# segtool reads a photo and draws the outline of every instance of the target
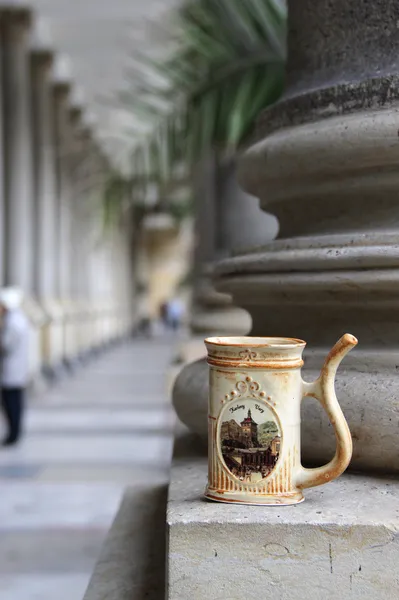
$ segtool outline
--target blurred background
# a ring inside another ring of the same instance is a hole
[[[168,397],[175,376],[185,364],[204,355],[203,338],[211,333],[245,333],[251,328],[248,313],[233,306],[230,297],[215,290],[212,281],[213,263],[242,248],[258,246],[277,236],[277,219],[260,210],[257,200],[238,188],[235,159],[250,144],[258,114],[281,95],[285,60],[285,5],[283,0],[112,0],[32,0],[28,2],[0,2],[1,59],[0,128],[0,277],[3,285],[16,285],[24,291],[24,310],[30,321],[29,400],[24,420],[24,434],[18,446],[0,449],[0,599],[11,600],[82,598],[104,539],[127,485],[144,488],[167,483],[175,417]]]

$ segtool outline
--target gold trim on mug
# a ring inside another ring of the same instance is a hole
[[[249,366],[255,369],[292,369],[301,368],[305,362],[301,359],[289,360],[259,361],[246,361],[241,358],[233,359],[227,359],[223,357],[217,358],[209,354],[207,361],[209,365],[230,368],[246,368]]]

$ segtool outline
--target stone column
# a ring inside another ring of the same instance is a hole
[[[132,269],[131,256],[131,219],[129,219],[130,214],[127,210],[120,225],[115,232],[115,244],[114,267],[116,270],[116,279],[114,285],[114,302],[118,316],[118,335],[122,337],[127,335],[132,330],[134,312],[133,301]]]
[[[88,298],[89,258],[90,247],[89,240],[89,209],[90,181],[90,160],[88,142],[90,133],[85,126],[83,120],[84,113],[82,107],[72,106],[70,112],[70,125],[73,132],[71,162],[72,192],[71,215],[72,262],[71,281],[72,296],[75,307],[75,330],[76,352],[78,356],[83,357],[90,346],[89,339],[89,319]]]
[[[68,344],[70,360],[74,361],[77,358],[83,358],[91,346],[90,318],[88,302],[89,288],[89,260],[91,237],[92,233],[90,227],[90,206],[91,182],[90,177],[91,149],[87,142],[91,137],[91,133],[85,125],[83,120],[84,114],[83,107],[77,99],[68,108],[66,119],[69,131],[68,144],[69,202],[69,227],[70,251],[69,255],[70,281],[70,307]]]
[[[6,251],[5,274],[7,283],[20,286],[27,295],[32,294],[34,265],[33,242],[33,200],[34,196],[32,146],[31,107],[30,102],[31,96],[28,46],[31,17],[29,9],[15,7],[1,10],[1,22],[3,41],[4,147],[6,208]]]
[[[98,147],[97,142],[93,139],[88,139],[91,161],[90,172],[89,195],[87,199],[89,212],[87,237],[89,238],[88,275],[87,297],[88,307],[90,314],[91,330],[90,334],[91,338],[91,346],[93,350],[101,345],[101,323],[103,316],[103,310],[102,303],[104,295],[104,278],[108,278],[108,273],[104,273],[104,256],[102,222],[102,207],[101,203],[102,183],[106,173],[107,167],[103,162]]]
[[[121,267],[121,257],[113,254],[114,245],[109,238],[109,232],[104,231],[102,202],[104,186],[109,168],[108,162],[101,153],[93,132],[87,127],[81,131],[84,158],[82,161],[83,169],[81,181],[82,185],[83,201],[80,207],[80,218],[85,224],[84,244],[80,248],[82,264],[86,273],[81,288],[86,307],[87,331],[87,346],[92,349],[101,344],[103,337],[102,333],[108,329],[109,333],[104,336],[104,342],[109,337],[115,337],[118,327],[119,311],[118,282],[117,275]]]
[[[61,56],[56,61],[54,71],[53,96],[54,127],[56,156],[57,184],[57,195],[58,203],[56,221],[56,237],[57,241],[55,256],[56,269],[55,292],[57,298],[62,320],[62,354],[63,362],[68,365],[72,363],[75,355],[74,338],[74,330],[71,281],[72,273],[72,246],[71,231],[72,191],[72,179],[70,166],[72,147],[72,135],[69,118],[69,103],[71,88],[69,67],[65,59]]]
[[[71,177],[71,282],[71,290],[72,296],[76,301],[81,295],[82,273],[83,265],[80,261],[81,252],[80,247],[82,242],[81,235],[82,223],[79,218],[78,211],[83,187],[81,179],[83,169],[81,163],[83,156],[81,140],[80,135],[82,126],[81,121],[83,113],[82,109],[73,105],[69,111],[69,126],[71,129],[71,141],[69,161],[69,165]]]
[[[33,298],[34,286],[34,274],[37,262],[34,234],[34,194],[31,95],[29,40],[31,21],[31,13],[26,7],[12,6],[0,9],[1,26],[3,42],[3,111],[4,147],[5,236],[5,284],[18,286],[23,290],[25,297],[25,309],[32,325],[29,367],[32,383],[38,383],[42,364],[41,329],[45,320],[43,311]]]
[[[197,281],[194,293],[191,324],[193,333],[201,337],[200,356],[205,353],[202,341],[203,337],[210,335],[244,334],[250,329],[251,323],[248,313],[234,305],[230,295],[216,291],[212,279],[215,261],[230,254],[233,249],[258,245],[274,237],[277,231],[276,220],[260,211],[258,200],[244,193],[237,185],[235,174],[235,166],[233,161],[219,162],[212,153],[207,159],[203,160],[197,171],[194,183],[196,210],[196,246],[194,260],[195,277]]]
[[[133,236],[132,259],[133,263],[132,267],[133,273],[134,287],[136,294],[137,318],[137,326],[139,330],[143,323],[149,316],[149,261],[146,243],[146,233],[136,216],[136,209],[133,205],[133,225],[134,229]]]
[[[31,60],[34,158],[35,226],[35,246],[36,262],[34,276],[34,290],[47,319],[42,329],[42,346],[44,366],[47,375],[54,376],[61,364],[63,355],[63,311],[56,300],[57,282],[57,257],[60,240],[58,235],[59,223],[59,204],[57,180],[57,161],[55,144],[54,109],[51,76],[53,57],[52,52],[37,41],[32,53]]]
[[[399,4],[390,0],[375,3],[356,0],[320,0],[316,4],[308,0],[289,0],[289,54],[286,92],[280,101],[261,115],[257,133],[258,141],[241,162],[240,179],[245,189],[260,198],[261,206],[277,216],[280,226],[279,238],[256,253],[246,253],[223,262],[218,266],[219,290],[233,295],[234,301],[248,310],[253,317],[253,333],[260,336],[272,334],[304,338],[309,344],[305,374],[306,379],[316,378],[323,354],[343,332],[348,331],[359,337],[359,348],[345,360],[338,373],[337,394],[351,428],[354,444],[352,467],[357,469],[399,472],[398,403],[399,386],[398,343],[399,256],[397,242],[399,231],[398,193],[399,177],[396,166],[399,159],[397,111],[399,106],[398,82]],[[312,403],[304,402],[302,448],[304,460],[310,463],[325,461],[332,456],[334,440],[323,411]],[[202,399],[201,433],[205,434],[206,389],[199,393]]]
[[[63,301],[68,301],[71,296],[71,204],[72,197],[71,192],[71,178],[69,166],[70,136],[68,116],[68,101],[71,85],[67,82],[56,81],[53,86],[55,137],[57,161],[57,192],[58,204],[56,232],[58,241],[56,255],[56,278],[55,287],[57,296]]]
[[[219,207],[217,219],[218,230],[217,235],[218,242],[217,255],[218,259],[250,249],[256,249],[276,237],[278,230],[278,223],[275,217],[260,210],[258,199],[244,192],[238,184],[236,173],[236,161],[229,160],[220,164],[218,170],[218,199]]]
[[[41,49],[37,49],[32,52],[32,85],[33,107],[34,159],[36,241],[37,255],[37,262],[34,274],[34,285],[37,296],[41,299],[53,297],[54,293],[56,271],[54,261],[55,256],[56,234],[56,164],[54,150],[53,111],[49,78],[51,70],[52,60],[52,52]]]
[[[129,308],[130,301],[128,296],[129,280],[128,264],[127,225],[122,222],[119,227],[115,228],[113,236],[113,251],[111,256],[112,274],[112,301],[114,317],[114,336],[118,338],[126,335],[128,328],[127,312]]]
[[[195,172],[193,184],[195,208],[195,237],[194,260],[194,275],[195,281],[191,313],[191,331],[197,339],[190,343],[186,356],[189,360],[197,356],[202,356],[205,351],[202,342],[203,337],[214,334],[244,333],[250,328],[250,320],[246,313],[232,305],[231,299],[228,295],[218,293],[215,289],[212,282],[212,274],[213,264],[220,250],[221,231],[219,194],[218,183],[218,166],[215,154],[211,153],[199,163]]]
[[[0,60],[0,80],[1,84],[0,93],[0,154],[1,158],[0,163],[0,285],[4,285],[5,275],[5,264],[6,242],[5,238],[6,234],[6,217],[5,194],[5,159],[4,152],[5,148],[4,141],[4,94],[3,90],[4,86],[3,71],[3,64]],[[3,21],[3,17],[0,13],[0,39],[2,45],[3,43],[4,32]]]
[[[201,166],[194,184],[197,208],[196,213],[196,236],[197,242],[194,260],[196,280],[192,311],[192,331],[195,337],[186,344],[181,352],[184,362],[199,360],[184,368],[177,378],[173,394],[174,405],[180,419],[189,424],[194,420],[194,430],[203,432],[203,420],[198,420],[196,416],[204,402],[200,390],[196,397],[187,401],[190,389],[201,381],[201,376],[207,381],[206,365],[203,358],[205,354],[204,338],[213,335],[245,335],[251,328],[250,313],[238,307],[230,294],[217,292],[213,281],[215,262],[229,255],[234,249],[255,248],[275,237],[278,229],[276,219],[260,210],[258,200],[243,192],[237,184],[234,161],[217,162],[212,154]],[[201,373],[200,378],[196,377],[199,369]]]

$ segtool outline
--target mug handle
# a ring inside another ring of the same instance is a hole
[[[335,377],[338,366],[344,357],[358,342],[352,334],[345,334],[332,348],[325,361],[319,377],[315,382],[309,383],[302,381],[303,387],[303,397],[310,396],[318,400],[327,412],[329,419],[335,430],[336,442],[336,452],[332,460],[324,466],[316,468],[308,468],[300,467],[296,480],[296,485],[300,489],[321,485],[337,478],[345,471],[351,459],[352,453],[352,439],[349,428],[335,394]]]

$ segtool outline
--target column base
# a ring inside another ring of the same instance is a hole
[[[208,265],[204,270],[204,276],[197,282],[192,309],[191,324],[191,329],[195,335],[206,337],[210,335],[243,335],[248,332],[251,326],[251,319],[248,313],[244,310],[233,305],[231,297],[227,294],[220,293],[215,290],[211,277],[213,270],[213,265]]]
[[[64,311],[61,303],[53,299],[46,299],[41,302],[41,307],[46,319],[41,328],[43,365],[42,370],[43,375],[51,381],[58,379],[63,357],[63,333]]]
[[[353,455],[349,469],[368,472],[399,473],[399,437],[397,433],[397,425],[399,417],[399,370],[395,365],[397,361],[394,353],[387,351],[378,352],[357,350],[351,355],[347,356],[338,371],[336,378],[336,394],[349,425],[353,441]],[[209,385],[208,366],[204,358],[185,366],[176,379],[173,391],[173,403],[180,420],[206,444],[208,435],[208,425],[207,421]],[[333,457],[335,450],[335,438],[332,427],[323,408],[316,400],[307,397],[302,404],[301,417],[301,453],[303,464],[312,467],[327,463]],[[303,376],[305,381],[312,381],[318,378],[327,350],[312,351],[306,355]]]
[[[46,323],[47,317],[42,308],[32,297],[24,298],[23,309],[30,323],[29,350],[29,378],[34,389],[38,389],[42,388],[42,379],[44,384],[42,372],[43,364],[43,329]]]

